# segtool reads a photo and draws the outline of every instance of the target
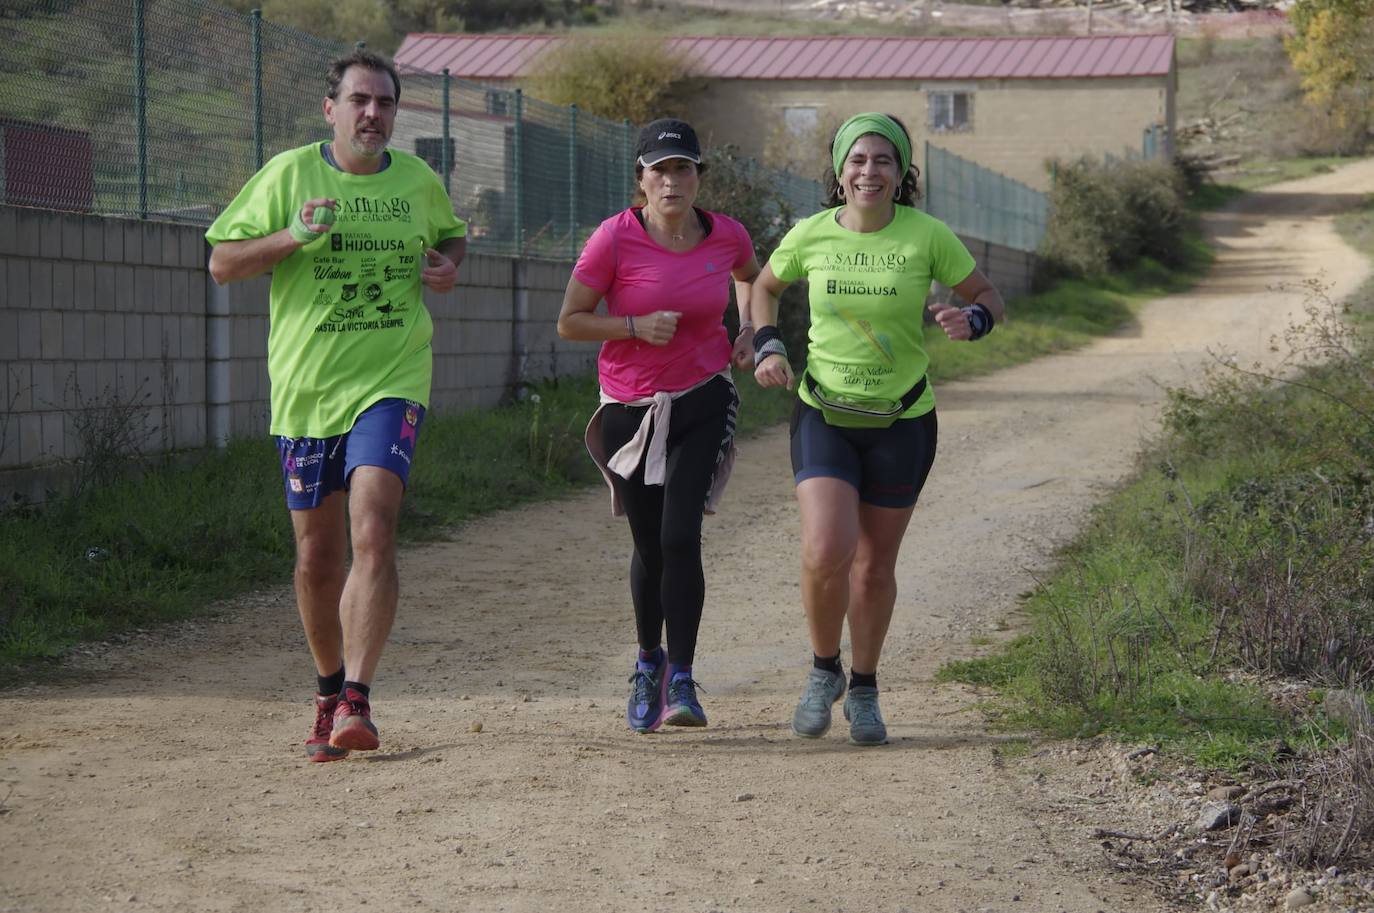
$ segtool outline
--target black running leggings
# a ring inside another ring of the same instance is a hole
[[[630,568],[630,582],[640,648],[648,651],[660,646],[666,622],[669,661],[678,666],[692,665],[704,600],[701,536],[704,508],[718,468],[733,438],[739,398],[732,384],[717,377],[697,389],[672,401],[664,485],[645,485],[643,462],[628,481],[612,473],[612,481],[628,517],[634,545]],[[602,435],[606,453],[614,453],[635,434],[647,408],[610,404],[602,412]]]

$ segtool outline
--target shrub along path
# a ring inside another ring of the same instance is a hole
[[[1264,359],[1267,341],[1299,308],[1302,295],[1272,290],[1273,284],[1323,275],[1340,295],[1356,287],[1368,266],[1338,239],[1328,216],[1374,188],[1374,160],[1248,197],[1209,220],[1218,264],[1195,291],[1149,303],[1132,328],[1084,349],[939,390],[943,449],[902,558],[900,603],[881,675],[893,744],[876,751],[849,748],[838,727],[816,743],[790,739],[785,726],[809,659],[797,599],[797,524],[782,429],[748,442],[722,513],[707,522],[708,604],[697,669],[713,724],[706,730],[634,737],[621,722],[632,635],[624,580],[628,535],[600,490],[475,521],[449,543],[407,549],[402,559],[403,609],[375,694],[383,751],[334,765],[304,763],[310,670],[288,589],[240,600],[215,619],[74,654],[67,680],[14,689],[0,696],[0,845],[8,848],[0,889],[4,910],[474,910],[889,911],[1158,909],[1104,873],[1089,828],[1123,826],[1131,809],[1085,797],[1053,756],[1008,765],[960,687],[931,684],[940,663],[966,653],[970,635],[998,629],[1094,500],[1128,471],[1140,440],[1154,425],[1163,388],[1197,371],[1212,344]]]

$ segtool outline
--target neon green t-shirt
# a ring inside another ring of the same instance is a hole
[[[395,397],[428,404],[432,379],[432,320],[423,303],[420,273],[426,264],[424,249],[467,233],[437,176],[421,158],[390,149],[390,165],[376,174],[345,174],[324,159],[320,142],[277,155],[255,174],[205,234],[209,243],[260,238],[286,227],[305,200],[328,197],[337,200],[336,221],[329,233],[288,256],[272,270],[268,366],[271,383],[271,433],[291,437],[328,437],[348,431],[362,412],[381,399]]]
[[[796,224],[768,260],[773,273],[783,282],[809,280],[810,326],[807,371],[823,392],[857,400],[899,400],[926,374],[929,358],[923,347],[923,314],[932,279],[952,287],[971,275],[976,261],[946,224],[912,207],[897,205],[893,220],[879,232],[860,233],[844,228],[837,222],[838,209],[827,209]],[[935,408],[934,392],[928,384],[923,394],[900,418],[917,417]],[[820,408],[803,383],[798,385],[802,401]]]

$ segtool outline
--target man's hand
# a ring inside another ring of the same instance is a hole
[[[310,231],[325,234],[331,232],[335,219],[335,209],[338,201],[330,198],[320,198],[306,201],[300,208],[301,220]]]
[[[456,265],[447,257],[433,248],[425,248],[425,255],[427,264],[421,273],[421,282],[432,291],[441,294],[450,291],[456,283],[458,273]]]
[[[972,331],[968,316],[961,309],[950,304],[935,303],[928,307],[937,322],[951,340],[960,341],[970,340],[972,336]]]

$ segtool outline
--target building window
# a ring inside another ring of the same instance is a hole
[[[426,161],[435,172],[443,176],[443,163],[444,141],[442,137],[416,137],[415,142],[415,154],[420,158]],[[449,136],[447,144],[447,165],[450,172],[455,168],[455,140]]]
[[[956,131],[966,131],[971,129],[972,94],[967,92],[930,92],[928,96],[928,125],[933,132]]]
[[[783,121],[785,129],[789,136],[800,139],[810,139],[818,127],[818,109],[813,106],[785,106],[783,110]]]
[[[488,89],[485,93],[485,106],[487,114],[497,116],[505,116],[509,114],[510,93],[504,90],[494,89]]]

